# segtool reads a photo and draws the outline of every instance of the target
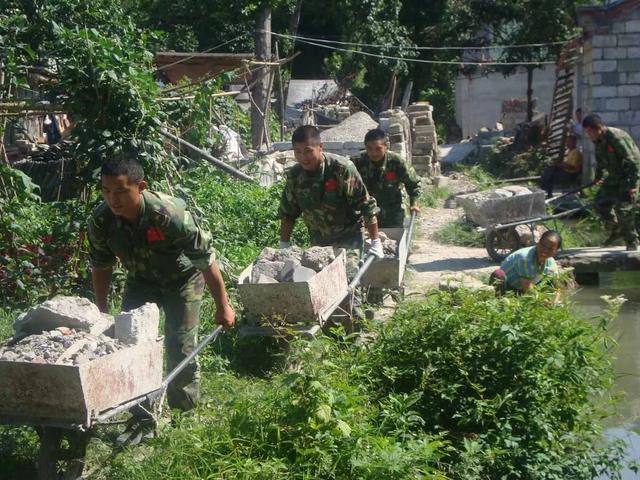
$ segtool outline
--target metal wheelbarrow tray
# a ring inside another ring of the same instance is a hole
[[[162,338],[122,349],[77,366],[57,364],[0,361],[0,423],[48,426],[85,429],[91,427],[101,414],[133,399],[143,396],[160,388],[163,380],[163,343]]]
[[[246,279],[250,278],[253,264],[246,267],[238,279],[238,289],[246,320],[249,327],[259,327],[265,324],[285,324],[290,327],[303,327],[308,324],[315,323],[322,326],[332,313],[331,307],[335,299],[340,296],[344,297],[348,291],[348,285],[346,273],[346,255],[343,249],[332,263],[316,274],[307,282],[285,282],[270,284],[256,284],[244,283]]]
[[[456,200],[463,208],[468,219],[476,224],[484,227],[542,216],[546,215],[545,200],[545,192],[534,188],[531,193],[519,194],[507,197],[500,196],[492,191],[479,192],[457,196]]]
[[[387,237],[397,242],[397,250],[395,258],[385,258],[375,261],[364,274],[361,281],[362,287],[375,287],[393,289],[401,289],[405,271],[408,254],[408,243],[407,230],[403,228],[389,228],[380,230],[385,233]]]

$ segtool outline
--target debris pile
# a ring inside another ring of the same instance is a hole
[[[280,250],[268,247],[263,250],[253,265],[250,278],[247,278],[246,283],[263,284],[286,282],[303,282],[308,281],[317,273],[334,261],[336,257],[332,247],[312,247],[304,251],[298,247],[294,246],[287,249]]]
[[[67,365],[78,365],[115,352],[126,347],[122,342],[102,334],[94,335],[84,331],[78,331],[64,327],[60,327],[53,330],[27,336],[16,342],[0,348],[0,361],[62,364]]]
[[[85,298],[64,296],[58,296],[32,308],[14,321],[15,336],[0,347],[0,361],[43,363],[71,365],[79,365],[139,343],[156,339],[158,335],[159,311],[155,304],[146,304],[139,308],[118,315],[115,319],[109,315],[101,313],[95,305]]]
[[[370,130],[378,127],[378,123],[374,120],[365,112],[357,112],[347,118],[335,127],[325,130],[321,132],[321,138],[323,142],[343,142],[356,141],[363,142],[365,134]]]

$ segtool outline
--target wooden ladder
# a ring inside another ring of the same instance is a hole
[[[560,53],[556,67],[556,79],[547,133],[545,141],[546,145],[545,153],[555,161],[562,161],[564,155],[566,139],[573,112],[573,94],[576,62],[581,44],[581,36],[576,36],[571,38],[564,44]]]

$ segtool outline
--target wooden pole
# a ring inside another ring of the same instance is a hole
[[[252,146],[259,149],[266,134],[264,130],[264,125],[269,123],[267,118],[268,112],[268,99],[269,67],[264,65],[255,72],[256,85],[253,90],[252,95],[255,105],[252,105],[251,112],[252,138]],[[259,10],[256,26],[255,51],[255,55],[258,61],[267,62],[271,61],[271,9],[268,3]]]
[[[277,68],[278,98],[278,101],[280,117],[280,142],[284,141],[285,108],[286,109],[283,86],[282,77],[281,67],[279,65]],[[275,44],[275,60],[279,62],[279,54],[278,41]]]

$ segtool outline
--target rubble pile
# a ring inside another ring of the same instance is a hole
[[[388,237],[384,232],[380,231],[379,233],[379,237],[382,243],[385,258],[396,259],[398,251],[397,245],[397,241]],[[371,240],[367,238],[365,241],[365,253],[369,253],[368,252],[371,246]]]
[[[302,282],[309,281],[315,274],[323,269],[335,260],[335,254],[332,247],[312,247],[305,251],[298,247],[294,246],[287,249],[280,250],[267,247],[261,253],[253,265],[250,278],[247,278],[248,283],[261,284],[288,282]]]
[[[365,112],[357,112],[347,118],[335,127],[325,130],[321,132],[321,138],[323,142],[344,142],[357,141],[362,142],[366,133],[370,130],[378,127],[378,123],[374,120]]]
[[[128,346],[117,340],[102,334],[94,335],[84,331],[78,331],[64,327],[60,327],[53,330],[27,336],[8,346],[0,347],[0,361],[26,362],[37,363],[55,363],[67,365],[78,365],[115,352]]]
[[[14,321],[15,336],[0,347],[0,361],[43,363],[71,365],[79,365],[145,341],[155,341],[158,335],[159,311],[155,304],[148,303],[139,308],[119,314],[115,319],[110,315],[101,313],[95,304],[84,298],[64,296],[58,296],[32,308]]]

